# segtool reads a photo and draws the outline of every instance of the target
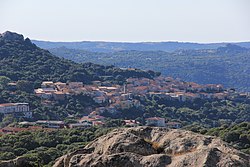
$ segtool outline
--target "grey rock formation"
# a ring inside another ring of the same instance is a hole
[[[0,39],[7,40],[11,40],[24,41],[24,39],[23,35],[8,31],[7,31],[2,34],[0,34]]]
[[[138,128],[117,129],[99,138],[88,144],[85,148],[63,156],[57,159],[57,160],[53,167],[167,167],[165,166],[174,167],[221,167],[250,167],[250,156],[239,151],[229,146],[229,145],[218,138],[197,134],[189,131],[179,130],[172,130],[164,128],[142,127],[136,127]]]

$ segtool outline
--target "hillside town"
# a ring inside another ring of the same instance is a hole
[[[29,121],[19,122],[19,125],[26,126],[26,128],[7,127],[0,129],[0,133],[4,134],[9,133],[14,133],[26,130],[36,130],[41,128],[50,128],[54,129],[61,128],[84,128],[94,126],[104,126],[106,118],[102,115],[103,111],[112,114],[118,113],[122,110],[133,107],[137,108],[141,106],[140,100],[137,99],[155,96],[158,96],[167,100],[176,101],[183,103],[187,102],[191,102],[197,99],[208,99],[224,100],[226,99],[238,101],[244,100],[250,97],[250,93],[240,93],[232,89],[224,89],[222,85],[214,84],[201,85],[193,82],[185,82],[178,79],[174,79],[170,77],[157,77],[153,79],[143,78],[130,78],[126,80],[125,84],[121,85],[104,84],[100,81],[95,81],[90,85],[85,85],[81,82],[70,82],[66,83],[47,81],[42,82],[41,87],[37,89],[34,89],[34,94],[44,102],[44,105],[52,105],[51,102],[56,101],[62,101],[70,95],[77,94],[84,94],[90,96],[98,106],[97,108],[91,108],[89,115],[84,115],[80,118],[75,118],[77,123],[71,123],[67,124],[61,120],[37,120],[32,122],[33,115],[28,103],[10,103],[0,104],[0,113],[4,115],[11,115],[17,118],[23,118]],[[182,126],[180,122],[168,122],[165,118],[155,117],[148,117],[146,121],[145,125],[161,127],[178,128]],[[138,126],[143,124],[136,120],[123,120],[123,124],[126,126]],[[15,83],[8,83],[14,91],[15,89]]]
[[[167,98],[170,100],[177,100],[183,102],[188,101],[192,101],[196,99],[218,99],[243,100],[249,97],[249,93],[238,93],[235,89],[231,89],[225,90],[222,85],[218,84],[210,84],[202,85],[192,82],[186,82],[176,79],[169,77],[158,77],[153,79],[143,78],[130,78],[126,80],[126,84],[122,85],[104,85],[99,81],[94,81],[92,85],[85,85],[81,82],[71,82],[67,83],[47,81],[42,82],[41,88],[33,90],[35,94],[43,99],[52,100],[50,99],[59,100],[63,100],[68,95],[73,94],[77,94],[81,93],[88,94],[93,98],[95,102],[100,104],[107,102],[112,106],[118,105],[122,107],[127,106],[130,104],[136,104],[137,102],[132,100],[134,96],[151,96],[156,95]]]

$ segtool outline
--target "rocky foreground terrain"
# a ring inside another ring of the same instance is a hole
[[[53,167],[185,167],[250,167],[250,155],[241,152],[229,146],[229,145],[218,138],[214,137],[197,134],[189,131],[174,129],[147,127],[138,127],[134,128],[123,128],[117,129],[105,135],[98,138],[82,149],[76,151],[63,156],[57,159]],[[33,167],[26,157],[19,157],[13,160],[0,162],[0,167]]]
[[[185,166],[190,167],[250,167],[250,156],[239,151],[229,146],[229,145],[218,138],[197,134],[189,131],[179,130],[173,130],[164,128],[142,127],[136,127],[138,128],[117,129],[97,139],[90,143],[84,148],[58,158],[53,167],[167,167],[181,167]]]

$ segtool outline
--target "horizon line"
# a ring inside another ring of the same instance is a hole
[[[60,41],[54,40],[36,39],[29,39],[32,41],[46,42],[57,43],[74,43],[89,42],[98,43],[96,42],[107,43],[139,43],[185,43],[202,44],[218,44],[239,43],[246,43],[250,42],[250,40],[246,41],[222,41],[210,42],[206,42],[188,41],[181,41],[175,40],[157,41],[123,41],[101,40],[77,40],[73,41],[73,40]],[[27,38],[29,38],[28,36]]]
[[[23,38],[28,38],[32,41],[48,42],[57,43],[74,43],[89,42],[98,43],[96,42],[107,43],[130,43],[134,44],[139,43],[181,43],[206,44],[221,44],[238,43],[246,43],[250,42],[250,40],[245,40],[227,41],[218,41],[206,42],[192,41],[171,40],[166,40],[148,41],[125,41],[127,40],[121,41],[105,40],[67,40],[63,41],[59,40],[55,40],[39,39],[40,38],[33,39],[28,36],[18,32],[11,30],[7,30],[2,33],[0,33],[1,34],[2,34],[6,32],[16,33],[25,37]]]

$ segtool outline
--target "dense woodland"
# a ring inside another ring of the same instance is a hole
[[[201,127],[197,125],[187,126],[186,129],[189,130],[199,133],[208,135],[220,137],[223,140],[227,142],[233,146],[234,147],[246,153],[250,154],[250,123],[248,122],[244,122],[242,123],[229,126],[228,125],[224,125],[220,127],[213,128],[207,129],[203,127]]]
[[[175,78],[180,78],[186,81],[196,82],[202,84],[210,84],[208,83],[222,84],[229,88],[236,88],[242,91],[250,91],[250,58],[249,60],[250,50],[236,45],[228,44],[227,46],[216,49],[188,50],[179,50],[174,52],[154,51],[117,51],[106,53],[83,51],[85,50],[69,49],[65,47],[50,49],[51,52],[55,55],[78,62],[91,62],[106,65],[113,65],[124,68],[131,67],[142,69],[157,71],[161,72],[164,76],[171,76]]]
[[[107,133],[111,128],[89,128],[83,130],[77,129],[71,130],[67,129],[63,130],[52,130],[54,131],[46,130],[42,130],[30,132],[26,131],[27,132],[20,132],[16,134],[12,135],[6,135],[0,137],[0,160],[6,160],[13,159],[18,156],[23,156],[28,158],[32,166],[52,166],[55,159],[63,155],[85,146],[89,142],[102,135]]]
[[[230,125],[237,124],[243,122],[250,122],[250,102],[248,101],[242,103],[234,102],[226,100],[214,100],[210,101],[204,100],[196,100],[191,103],[189,102],[182,102],[169,100],[156,96],[151,97],[153,98],[138,98],[142,105],[140,108],[135,108],[133,107],[129,109],[123,110],[115,115],[114,114],[104,113],[103,115],[108,117],[115,118],[132,119],[136,119],[144,124],[146,118],[156,116],[165,118],[169,121],[174,121],[181,122],[184,126],[193,125],[200,125],[201,127],[208,128],[218,127],[224,125]]]

